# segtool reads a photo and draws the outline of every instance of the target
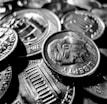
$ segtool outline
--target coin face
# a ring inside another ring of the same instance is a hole
[[[88,36],[89,37],[93,40],[95,40],[99,38],[103,33],[105,29],[105,25],[103,21],[97,16],[89,12],[83,11],[77,11],[77,10],[73,12],[70,12],[66,14],[65,15],[62,19],[61,21],[65,28],[65,29],[79,32],[83,34]]]
[[[8,28],[0,28],[0,61],[2,61],[4,59],[13,52],[17,45],[18,41],[17,33],[12,29]]]
[[[57,80],[54,76],[51,71],[44,62],[42,58],[41,60],[35,60],[36,64],[32,63],[29,65],[28,66],[19,76],[20,88],[20,94],[21,92],[22,96],[27,97],[25,98],[31,102],[32,102],[34,98],[35,99],[35,103],[38,102],[41,104],[46,104],[46,103],[50,104],[50,102],[52,103],[59,104],[63,104],[67,103],[68,104],[72,104],[75,94],[75,86],[71,85],[73,86],[67,86]],[[28,91],[24,90],[26,89],[30,90]],[[32,93],[27,93],[30,91]],[[28,98],[31,97],[31,99]],[[33,61],[34,63],[34,60]]]
[[[7,67],[2,71],[0,73],[0,99],[3,97],[7,90],[10,84],[12,76],[12,68],[13,67],[9,66]]]
[[[43,58],[46,64],[54,71],[62,75],[70,77],[81,77],[89,75],[93,73],[97,68],[99,64],[100,60],[100,54],[98,49],[96,45],[91,39],[84,35],[79,33],[68,31],[62,31],[64,32],[59,32],[49,37],[48,38],[44,43],[43,48],[43,53],[42,51]]]
[[[12,28],[15,29],[18,34],[20,38],[24,44],[26,48],[27,52],[27,56],[31,56],[41,52],[41,49],[43,42],[45,39],[46,38],[53,33],[57,32],[59,30],[52,28],[54,27],[51,27],[52,22],[51,24],[50,22],[39,9],[28,9],[19,11],[13,13],[13,15],[8,16],[4,21],[3,20],[1,24],[3,27],[7,27],[7,26]],[[50,32],[51,31],[53,32]]]

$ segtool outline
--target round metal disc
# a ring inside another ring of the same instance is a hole
[[[13,67],[9,66],[7,67],[2,71],[0,73],[0,100],[2,98],[8,89],[9,86],[12,78],[12,68]]]
[[[17,34],[13,29],[7,28],[0,28],[0,61],[2,61],[4,59],[13,52],[16,47],[18,42],[18,38]]]
[[[46,64],[54,71],[62,75],[70,77],[81,77],[89,75],[93,73],[97,68],[99,64],[100,60],[100,54],[98,49],[96,45],[91,39],[84,35],[83,34],[69,31],[64,31],[56,33],[49,37],[48,38],[44,43],[43,48],[43,53],[42,51],[43,58]]]
[[[85,11],[73,11],[75,12],[70,12],[66,14],[64,14],[66,15],[62,18],[61,23],[64,25],[65,29],[79,32],[83,34],[88,36],[89,37],[93,40],[95,40],[99,38],[103,33],[105,29],[105,25],[103,21],[97,16],[89,12]]]
[[[26,97],[26,99],[30,102],[32,102],[34,99],[36,104],[38,102],[41,104],[46,104],[46,103],[50,104],[50,101],[53,104],[63,104],[67,103],[68,104],[72,104],[73,100],[74,100],[75,92],[75,87],[74,85],[68,86],[65,85],[57,80],[54,76],[51,71],[46,65],[43,60],[44,59],[38,60],[34,59],[36,60],[32,60],[31,64],[29,64],[29,65],[19,76],[20,88],[20,92],[22,96]],[[25,90],[28,89],[27,91]],[[32,93],[27,93],[30,92]],[[30,97],[31,99],[28,98]],[[72,85],[72,82],[71,83]]]
[[[24,44],[26,48],[27,52],[27,56],[31,56],[37,54],[41,52],[41,48],[44,40],[50,35],[60,30],[55,28],[54,27],[50,21],[50,20],[47,19],[42,12],[38,9],[25,9],[27,10],[22,10],[12,13],[14,14],[9,16],[3,21],[2,22],[2,26],[5,27],[10,26],[8,27],[14,28],[17,32],[20,38]]]

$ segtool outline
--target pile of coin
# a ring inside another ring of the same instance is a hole
[[[106,66],[107,50],[105,38],[107,22],[106,15],[106,4],[103,4],[96,0],[81,0],[81,2],[78,0],[0,0],[0,55],[0,103],[3,104],[95,104],[101,104],[103,100],[106,104],[107,100],[107,75]],[[12,90],[15,90],[12,96],[10,99],[8,95],[11,95]],[[11,88],[15,88],[16,85],[16,90]],[[99,102],[96,100],[100,100]]]

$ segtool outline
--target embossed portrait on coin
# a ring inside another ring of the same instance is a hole
[[[53,64],[57,64],[63,66],[63,65],[66,66],[66,65],[69,66],[67,65],[80,64],[85,63],[90,54],[90,53],[87,48],[86,43],[82,40],[79,39],[75,37],[69,36],[65,36],[65,37],[61,39],[57,39],[51,42],[48,47],[48,52],[50,59],[55,63]]]

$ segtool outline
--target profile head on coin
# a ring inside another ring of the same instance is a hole
[[[0,28],[0,62],[4,60],[6,58],[11,54],[12,54],[12,53],[15,49],[17,45],[18,41],[18,37],[16,32],[12,29],[8,28]]]
[[[21,10],[13,13],[13,14],[8,16],[3,20],[1,24],[3,27],[7,27],[7,26],[11,28],[16,29],[14,30],[18,33],[19,37],[24,44],[27,52],[27,56],[32,56],[41,52],[41,48],[44,40],[47,36],[51,35],[50,33],[51,31],[56,32],[57,30],[52,31],[51,23],[49,22],[50,20],[49,21],[45,15],[44,17],[44,13],[43,13],[38,9],[24,9],[26,10]]]
[[[97,68],[99,64],[100,60],[100,54],[98,49],[95,43],[88,37],[80,33],[69,31],[64,31],[56,33],[49,37],[48,38],[44,43],[43,48],[43,53],[42,51],[43,58],[46,64],[54,71],[62,75],[70,77],[83,77],[89,75],[91,75]]]
[[[92,13],[85,11],[76,11],[78,10],[75,11],[66,13],[63,17],[61,21],[61,22],[63,25],[65,29],[70,30],[71,30],[82,33],[82,34],[86,35],[93,40],[95,40],[99,38],[103,35],[105,29],[105,25],[104,22],[100,19],[101,18]]]

